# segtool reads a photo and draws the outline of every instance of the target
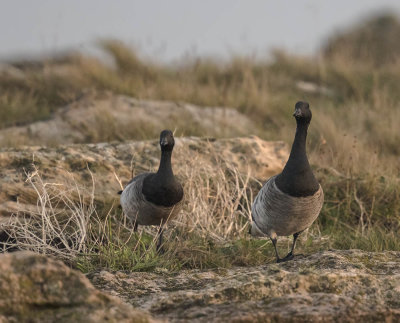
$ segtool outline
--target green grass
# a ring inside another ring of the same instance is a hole
[[[109,241],[102,246],[96,246],[95,252],[78,256],[72,264],[84,272],[91,272],[102,268],[106,268],[112,270],[149,271],[153,270],[158,267],[162,267],[164,262],[171,267],[173,267],[171,263],[167,263],[156,251],[154,245],[152,237],[148,235],[140,236],[136,235],[123,243],[119,241]]]

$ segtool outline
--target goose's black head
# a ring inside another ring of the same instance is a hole
[[[172,131],[168,130],[163,130],[160,134],[160,142],[161,150],[164,151],[172,151],[175,143],[174,138]]]
[[[297,123],[306,123],[306,124],[310,123],[310,122],[312,118],[312,114],[308,103],[306,102],[298,101],[295,106],[295,110],[293,115],[296,119]]]

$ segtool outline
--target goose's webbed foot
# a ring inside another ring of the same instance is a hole
[[[277,262],[277,263],[284,262],[291,260],[295,259],[294,258],[294,256],[292,252],[289,252],[288,255],[283,258],[278,259]]]
[[[290,251],[285,258],[277,259],[277,262],[283,262],[291,260],[295,259],[294,258],[294,251],[296,244],[297,239],[300,234],[302,231],[293,234],[293,243]]]

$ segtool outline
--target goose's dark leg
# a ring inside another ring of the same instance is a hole
[[[162,247],[162,239],[163,235],[164,227],[161,225],[158,232],[159,237],[158,242],[156,248],[157,252],[161,254],[165,253],[164,252],[164,249]]]
[[[138,223],[136,222],[135,221],[133,231],[136,232],[137,232],[138,228]]]
[[[291,260],[294,258],[294,254],[293,254],[295,247],[298,236],[304,231],[301,231],[294,234],[293,235],[293,243],[290,251],[285,258],[282,259],[282,261],[286,261]]]
[[[293,235],[293,242],[291,250],[288,255],[293,255],[293,253],[296,243],[297,239],[301,233],[303,231],[299,232],[298,232]]]
[[[279,256],[276,244],[277,242],[277,238],[270,238],[273,244],[275,250],[277,261],[277,263],[281,262],[282,260]]]

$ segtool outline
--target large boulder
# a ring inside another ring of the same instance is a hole
[[[172,321],[211,322],[400,322],[400,252],[385,252],[375,253],[356,250],[341,251],[332,250],[317,253],[307,256],[297,256],[294,261],[277,264],[268,264],[256,267],[240,267],[207,271],[198,270],[182,271],[175,275],[163,273],[134,273],[101,271],[92,275],[91,279],[95,286],[121,298],[135,306],[149,311],[156,317]]]
[[[81,273],[71,269],[58,260],[28,252],[17,252],[10,254],[0,254],[0,322],[107,322],[153,322],[149,315],[134,309],[117,298],[108,295],[95,289],[88,279]]]
[[[138,139],[143,139],[156,136],[165,128],[176,129],[178,134],[223,137],[239,136],[258,133],[254,123],[246,116],[234,109],[218,107],[202,107],[191,104],[166,101],[158,101],[140,100],[126,96],[109,94],[92,94],[88,93],[78,100],[62,108],[57,109],[50,119],[36,122],[26,125],[11,127],[0,130],[0,146],[33,145],[53,145],[76,143],[91,143],[115,140]]]

